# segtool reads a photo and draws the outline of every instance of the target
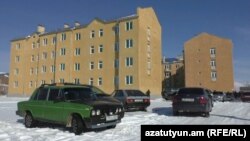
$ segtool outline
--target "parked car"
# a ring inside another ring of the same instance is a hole
[[[123,103],[125,109],[127,110],[131,109],[135,109],[144,110],[145,112],[146,108],[150,105],[150,96],[143,93],[142,91],[138,90],[115,90],[112,94],[113,97],[117,99]]]
[[[235,99],[234,95],[232,94],[234,93],[226,93],[224,97],[224,101],[234,101]]]
[[[241,92],[241,100],[244,102],[250,101],[250,92]]]
[[[212,94],[209,90],[202,88],[194,87],[190,87],[188,88],[181,88],[174,97],[173,100],[172,104],[173,108],[173,115],[179,115],[179,113],[184,112],[197,112],[201,113],[205,116],[207,117],[209,116],[209,112],[213,111],[212,110],[213,105]]]
[[[65,125],[67,127],[71,127],[72,131],[77,135],[82,133],[86,129],[94,129],[107,127],[110,128],[114,128],[121,120],[124,116],[124,110],[122,104],[116,100],[111,97],[103,96],[104,92],[96,87],[88,85],[79,85],[64,83],[66,84],[46,84],[42,85],[34,91],[32,95],[28,101],[19,102],[17,105],[18,110],[16,112],[17,115],[24,117],[24,123],[26,127],[30,128],[36,126],[37,121],[53,123]]]
[[[166,100],[172,100],[175,95],[176,95],[177,91],[162,91],[162,98],[164,98]]]
[[[216,101],[224,102],[224,101],[226,94],[224,92],[220,91],[214,91],[213,94],[213,100]]]

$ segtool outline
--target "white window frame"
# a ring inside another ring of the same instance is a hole
[[[94,52],[94,46],[90,46],[90,54],[94,54],[95,50]]]
[[[43,40],[43,46],[47,46],[48,42],[48,40],[49,39],[45,38]]]
[[[80,50],[81,52],[80,48],[75,48],[75,56],[80,56]]]
[[[62,33],[61,36],[61,41],[65,41],[66,39],[66,33]]]
[[[125,42],[125,48],[132,48],[134,44],[133,41],[133,39],[126,39]]]
[[[134,80],[133,81],[133,76],[131,75],[126,75],[125,78],[125,84],[128,85],[132,85]]]
[[[91,40],[93,38],[95,38],[95,32],[96,31],[92,30],[90,32],[90,36]]]
[[[132,67],[134,63],[133,57],[126,57],[125,62],[125,66],[128,67]]]
[[[104,31],[105,30],[101,29],[99,31],[99,37],[102,37],[104,35]]]
[[[102,86],[103,85],[103,81],[102,77],[99,77],[98,80],[98,86]]]
[[[94,80],[91,76],[91,78],[89,78],[89,85],[94,85]]]
[[[216,81],[217,79],[217,72],[216,71],[212,71],[211,74],[211,79],[212,81]]]
[[[89,65],[89,69],[92,70],[94,69],[94,62],[90,62]]]
[[[75,63],[74,68],[75,71],[80,71],[80,63]]]
[[[54,73],[55,71],[55,66],[53,65],[51,65],[51,72]]]
[[[61,48],[60,51],[60,56],[65,56],[66,54],[66,48]]]
[[[102,69],[103,67],[103,61],[99,60],[101,61],[98,61],[98,69]]]
[[[125,31],[129,31],[133,29],[133,21],[127,21],[125,24]]]
[[[98,53],[102,53],[104,49],[103,45],[101,44],[100,44],[98,49]]]
[[[81,33],[76,33],[75,35],[75,39],[76,41],[81,40]]]
[[[65,71],[66,67],[65,63],[61,63],[60,66],[60,71]]]

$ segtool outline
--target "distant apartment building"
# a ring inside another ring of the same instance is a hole
[[[9,78],[9,74],[7,73],[1,73],[0,76],[0,94],[3,95],[7,94],[8,92],[8,88]]]
[[[233,45],[231,40],[223,38],[213,35],[206,33],[202,33],[185,42],[184,48],[184,55],[185,77],[185,86],[190,87],[204,87],[208,88],[212,90],[220,91],[229,92],[233,91],[234,87],[234,81],[233,68],[232,55],[233,55],[232,51]]]
[[[165,91],[174,91],[178,89],[179,88],[184,87],[184,63],[183,56],[180,56],[176,58],[163,58],[163,63],[162,61],[163,67],[163,79],[162,84],[164,92]]]
[[[138,8],[136,14],[108,21],[99,19],[95,19],[88,24],[82,25],[77,21],[73,27],[65,24],[63,29],[46,33],[45,27],[41,25],[37,27],[37,31],[26,37],[11,40],[11,53],[9,91],[9,95],[30,95],[34,89],[45,83],[64,82],[87,84],[94,85],[109,93],[116,89],[139,89],[145,92],[149,89],[152,94],[160,94],[161,90],[161,63],[161,26],[153,9],[151,8]]]

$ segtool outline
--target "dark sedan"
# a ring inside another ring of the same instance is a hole
[[[241,95],[241,100],[244,102],[250,101],[250,92],[242,92]]]
[[[113,97],[117,99],[123,103],[125,109],[127,110],[132,109],[136,109],[146,111],[146,109],[150,104],[150,97],[139,90],[115,90],[112,94]]]
[[[203,88],[181,88],[174,97],[173,100],[173,115],[179,115],[179,113],[183,112],[187,112],[202,113],[203,116],[208,117],[210,112],[212,111],[213,103],[211,91],[208,90]]]

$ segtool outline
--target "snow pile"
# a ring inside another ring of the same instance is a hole
[[[220,102],[216,103],[211,113],[209,118],[205,118],[197,115],[187,116],[182,116],[176,117],[172,115],[172,106],[170,101],[166,101],[162,99],[151,100],[151,104],[148,108],[148,112],[143,112],[139,111],[135,112],[126,112],[122,122],[117,125],[115,129],[101,130],[96,132],[94,131],[90,131],[86,132],[79,136],[76,136],[72,133],[62,127],[49,127],[45,126],[37,128],[27,129],[23,124],[23,118],[19,117],[15,115],[17,101],[27,100],[27,98],[18,98],[0,97],[0,112],[2,113],[0,116],[0,140],[5,140],[24,141],[34,141],[32,140],[42,141],[46,140],[51,141],[79,141],[77,140],[88,141],[92,140],[99,141],[108,140],[113,141],[117,140],[121,141],[140,140],[140,125],[147,124],[250,124],[250,103],[234,102]]]

